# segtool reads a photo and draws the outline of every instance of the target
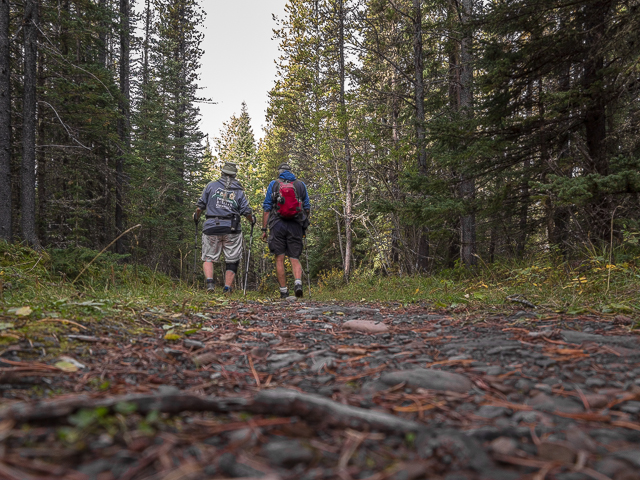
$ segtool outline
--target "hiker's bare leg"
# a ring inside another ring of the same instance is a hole
[[[228,269],[225,273],[225,286],[227,286],[231,287],[232,284],[235,276],[235,274],[233,271],[229,270]]]
[[[212,262],[204,262],[203,265],[203,271],[206,279],[212,279],[213,277],[213,270],[214,270]]]
[[[285,255],[276,255],[276,269],[277,279],[281,288],[287,287],[286,281],[285,264],[284,266]]]
[[[294,277],[295,280],[300,280],[302,277],[302,266],[299,260],[297,259],[290,259],[291,264]]]

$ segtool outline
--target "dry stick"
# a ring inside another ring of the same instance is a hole
[[[132,230],[136,228],[141,227],[141,224],[138,224],[132,227],[131,227],[125,231],[117,237],[108,245],[85,266],[77,276],[71,283],[72,286],[86,269],[98,258],[118,240],[123,236]]]
[[[251,413],[291,417],[298,416],[313,421],[323,422],[333,426],[369,429],[396,432],[417,432],[423,430],[426,426],[388,413],[341,404],[330,399],[317,395],[301,393],[293,390],[278,388],[269,390],[263,390],[252,398],[221,398],[184,394],[149,395],[137,394],[98,399],[84,395],[52,401],[26,402],[12,405],[0,411],[0,421],[9,419],[18,424],[35,421],[48,420],[65,417],[82,408],[112,408],[123,402],[134,404],[138,413],[145,414],[154,410],[164,413],[175,414],[188,411],[227,413],[244,411]]]

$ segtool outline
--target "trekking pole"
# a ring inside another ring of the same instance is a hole
[[[308,251],[306,237],[306,233],[303,237],[305,254],[306,257],[307,271],[306,273],[308,282],[308,292],[309,298],[311,301],[311,296],[310,275],[309,264]]]
[[[245,277],[244,282],[243,295],[246,296],[247,282],[248,280],[249,264],[251,254],[251,250],[254,227],[254,223],[252,223],[251,226],[250,235],[250,239],[248,253],[246,266]]]
[[[193,282],[194,288],[196,285],[196,279],[197,257],[197,245],[198,229],[199,219],[194,215],[195,230],[194,247],[194,257],[193,278]]]

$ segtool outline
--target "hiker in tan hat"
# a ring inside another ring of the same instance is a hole
[[[236,180],[237,168],[235,163],[226,162],[221,171],[222,175],[219,180],[210,182],[206,187],[197,203],[197,208],[194,214],[194,221],[197,223],[202,212],[205,212],[205,221],[203,225],[202,244],[202,259],[207,291],[214,291],[215,287],[213,276],[213,262],[218,262],[222,252],[224,253],[226,267],[223,293],[230,293],[232,284],[238,269],[238,265],[242,254],[242,238],[240,217],[244,216],[253,226],[256,221],[248,200],[240,183]]]

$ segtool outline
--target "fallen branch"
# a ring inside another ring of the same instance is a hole
[[[414,432],[424,429],[424,426],[418,423],[400,418],[391,414],[342,404],[318,395],[301,393],[293,390],[278,388],[259,392],[254,398],[251,410],[254,413],[274,414],[284,416],[298,416],[310,420],[314,420],[335,426],[372,429],[385,431],[404,432]]]
[[[96,399],[85,395],[57,400],[15,404],[0,411],[0,421],[11,420],[17,424],[63,418],[80,409],[112,408],[121,403],[135,404],[137,412],[144,414],[153,411],[175,414],[187,411],[224,413],[243,411],[256,414],[264,414],[286,416],[298,416],[310,421],[323,422],[333,426],[347,427],[361,429],[400,432],[416,432],[425,428],[422,424],[400,418],[391,414],[342,404],[318,395],[301,393],[293,390],[278,388],[259,392],[253,399],[205,397],[183,393],[158,395],[146,395],[138,394]]]

